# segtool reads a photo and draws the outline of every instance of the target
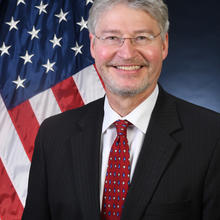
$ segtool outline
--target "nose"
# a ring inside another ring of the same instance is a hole
[[[129,59],[135,56],[137,52],[135,47],[133,45],[131,39],[124,39],[124,41],[121,47],[118,48],[117,55],[121,57],[121,58],[128,59]]]

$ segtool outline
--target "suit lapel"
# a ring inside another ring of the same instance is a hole
[[[99,101],[97,105],[94,105],[83,115],[84,117],[80,119],[78,124],[76,124],[77,128],[74,133],[72,139],[73,170],[75,179],[76,186],[78,190],[83,216],[83,219],[99,219],[100,210],[99,201],[100,169],[100,147],[101,133],[103,117],[103,100]]]
[[[128,194],[126,199],[122,217],[122,220],[139,220],[143,216],[144,212],[149,204],[153,195],[162,176],[165,171],[167,166],[171,159],[173,157],[178,145],[170,134],[180,128],[180,124],[178,118],[175,104],[169,96],[164,93],[166,92],[160,91],[157,103],[153,112],[146,136],[142,148],[135,170]]]

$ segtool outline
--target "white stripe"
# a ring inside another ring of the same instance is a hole
[[[53,115],[60,113],[61,111],[53,93],[51,89],[47,89],[49,90],[44,91],[33,97],[29,100],[36,117],[39,123],[40,125],[44,119]]]
[[[2,161],[8,175],[24,207],[27,193],[28,178],[30,166],[30,161],[26,154],[26,153],[20,140],[14,127],[10,117],[5,106],[1,96],[0,97],[0,125],[1,123],[0,130],[0,157]]]
[[[84,104],[88,104],[90,102],[100,98],[104,96],[105,92],[101,82],[97,73],[93,65],[90,65],[73,76],[73,78],[76,84],[82,98],[84,102]]]

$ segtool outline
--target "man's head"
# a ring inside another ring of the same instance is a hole
[[[168,12],[166,5],[160,0],[95,0],[93,6],[90,11],[88,25],[90,33],[91,47],[91,54],[95,60],[96,66],[106,86],[106,92],[122,96],[132,96],[150,93],[156,85],[161,71],[162,61],[166,58],[168,50],[168,36],[167,32],[169,27]]]

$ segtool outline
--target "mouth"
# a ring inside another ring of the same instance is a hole
[[[133,71],[141,69],[143,66],[137,65],[127,65],[125,66],[112,66],[115,68],[120,70],[129,71]]]

